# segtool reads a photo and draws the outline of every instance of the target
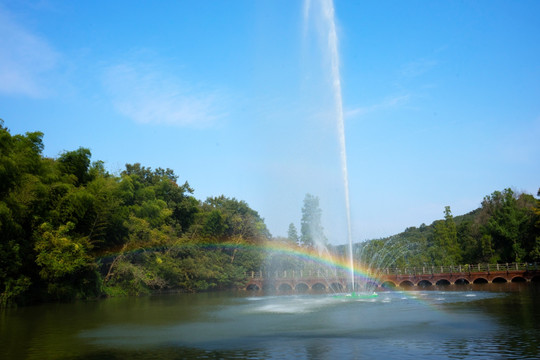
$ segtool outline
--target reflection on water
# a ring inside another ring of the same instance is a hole
[[[491,284],[480,286],[475,285],[447,286],[443,290],[432,288],[410,291],[381,291],[377,297],[365,299],[335,297],[331,295],[311,295],[261,296],[257,293],[219,293],[166,295],[141,298],[108,299],[103,301],[69,304],[53,304],[7,310],[0,316],[0,359],[183,359],[187,358],[232,359],[320,359],[353,358],[419,359],[445,358],[460,359],[505,358],[535,359],[540,357],[540,287],[536,284]]]

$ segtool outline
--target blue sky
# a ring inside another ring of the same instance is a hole
[[[0,116],[12,133],[44,131],[45,155],[55,157],[65,150],[90,147],[93,160],[103,160],[108,170],[118,174],[127,162],[173,169],[181,182],[188,180],[198,199],[224,194],[245,201],[261,214],[274,236],[286,236],[291,221],[299,228],[303,198],[307,192],[319,196],[327,238],[334,244],[346,243],[345,203],[328,54],[319,0],[311,0],[309,17],[305,18],[303,1],[20,1],[0,0]],[[456,216],[478,208],[484,196],[508,187],[535,195],[540,185],[540,1],[351,1],[335,0],[335,6],[348,159],[353,237],[354,241],[387,236],[443,217],[444,206],[449,205]]]

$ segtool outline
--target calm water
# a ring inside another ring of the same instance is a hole
[[[14,309],[0,313],[0,359],[182,359],[191,358],[216,359],[540,359],[540,284],[492,284],[480,286],[475,285],[451,286],[440,289],[409,291],[383,291],[376,299],[353,300],[324,295],[259,296],[255,293],[176,294],[138,298],[109,299],[101,301],[70,304],[52,304]]]

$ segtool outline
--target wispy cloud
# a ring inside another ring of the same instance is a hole
[[[59,53],[52,48],[46,40],[28,30],[13,19],[11,15],[0,7],[0,93],[11,95],[21,95],[33,97],[41,97],[46,96],[49,92],[45,83],[47,75],[56,68],[60,58]]]
[[[362,107],[358,107],[353,109],[346,110],[344,114],[346,118],[352,118],[375,112],[397,107],[402,106],[408,103],[412,97],[409,93],[405,95],[399,95],[388,98],[376,104],[371,105]]]
[[[417,77],[429,71],[437,65],[437,61],[430,59],[418,59],[403,65],[401,69],[401,73],[403,77],[412,78]]]
[[[114,106],[119,113],[139,123],[202,128],[214,125],[217,120],[225,116],[225,97],[220,91],[210,90],[187,84],[171,75],[159,70],[154,66],[145,64],[126,63],[107,67],[103,74],[103,82]]]

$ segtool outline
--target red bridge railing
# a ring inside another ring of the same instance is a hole
[[[369,269],[361,274],[355,276],[362,276],[375,277],[383,275],[410,275],[431,274],[435,275],[442,274],[459,274],[482,273],[487,273],[504,271],[508,272],[513,271],[536,271],[540,270],[540,263],[514,263],[492,264],[483,263],[485,264],[474,264],[435,266],[409,267],[393,267],[373,269]],[[252,271],[246,273],[246,277],[251,278],[297,279],[306,278],[350,277],[350,272],[341,269],[323,268],[321,269],[303,269],[272,271]]]

